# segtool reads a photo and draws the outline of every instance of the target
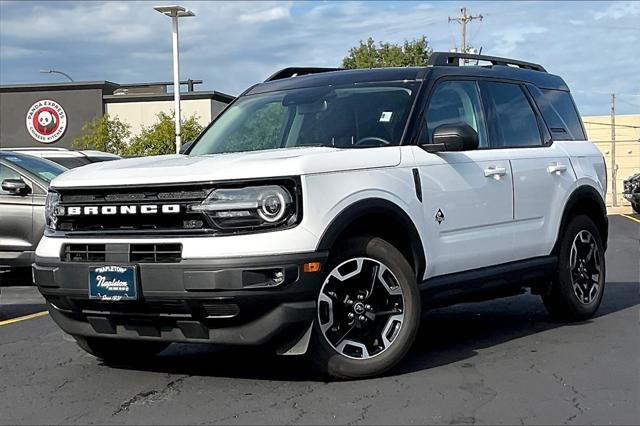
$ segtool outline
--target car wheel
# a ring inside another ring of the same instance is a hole
[[[572,321],[586,320],[594,315],[602,300],[605,284],[605,260],[603,244],[600,233],[592,220],[588,216],[581,215],[572,219],[563,232],[561,238],[557,272],[548,294],[542,296],[544,304],[550,314],[557,319]]]
[[[121,362],[134,361],[150,357],[158,354],[169,346],[170,342],[157,342],[137,341],[117,339],[110,339],[79,336],[73,336],[79,347],[90,354],[107,362]]]
[[[399,250],[384,240],[371,237],[360,237],[347,240],[333,250],[317,302],[317,311],[310,353],[315,364],[326,374],[338,379],[361,378],[379,375],[396,365],[405,355],[414,341],[418,328],[421,314],[420,295],[414,271]]]
[[[640,203],[632,203],[632,208],[636,214],[640,214]]]

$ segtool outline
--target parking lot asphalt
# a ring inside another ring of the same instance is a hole
[[[5,424],[130,424],[258,423],[263,424],[416,424],[498,424],[637,424],[640,417],[640,218],[611,215],[606,283],[604,300],[596,317],[580,324],[564,324],[550,320],[538,296],[524,295],[476,304],[466,304],[427,312],[415,345],[403,363],[384,377],[364,381],[327,382],[313,374],[306,359],[271,356],[255,349],[235,350],[196,345],[173,345],[157,358],[142,365],[108,366],[81,351],[45,314],[21,320],[22,316],[46,310],[34,288],[4,288],[0,300],[0,423]]]

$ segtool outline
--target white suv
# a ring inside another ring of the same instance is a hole
[[[605,164],[599,150],[588,140],[566,83],[535,64],[486,56],[434,53],[427,67],[359,70],[285,69],[241,94],[200,136],[185,154],[122,160],[91,165],[65,173],[52,182],[47,205],[47,232],[37,248],[34,276],[55,321],[87,351],[106,360],[129,360],[160,352],[172,342],[205,342],[234,345],[269,345],[280,354],[308,354],[321,369],[334,377],[357,378],[380,374],[402,359],[415,338],[422,311],[431,307],[518,294],[528,290],[540,295],[552,316],[578,321],[594,315],[604,293],[607,220],[603,199],[606,191]],[[487,66],[457,66],[461,57],[482,61]]]

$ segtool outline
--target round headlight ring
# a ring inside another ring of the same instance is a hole
[[[280,221],[285,215],[287,208],[287,204],[284,196],[280,190],[266,193],[260,195],[258,214],[260,218],[269,223],[274,223]]]

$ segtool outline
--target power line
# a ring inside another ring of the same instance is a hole
[[[629,128],[640,129],[640,126],[627,125],[621,124],[601,123],[596,122],[592,122],[584,121],[585,124],[600,125],[605,126],[609,126],[622,127]]]

